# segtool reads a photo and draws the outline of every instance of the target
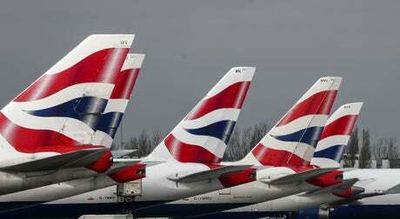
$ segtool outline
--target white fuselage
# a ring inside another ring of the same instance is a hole
[[[86,168],[75,168],[65,169],[53,171],[41,171],[21,173],[0,172],[0,195],[8,194],[16,192],[30,189],[70,180],[85,178],[93,176],[97,174],[96,172]]]
[[[323,204],[333,203],[338,201],[346,199],[330,193],[324,193],[315,195],[298,194],[270,201],[247,206],[230,210],[229,212],[248,212],[255,211],[276,212],[295,211],[306,208],[318,207]],[[364,189],[366,194],[371,193],[380,193],[384,194],[385,191],[397,185],[400,185],[400,177],[392,177],[395,176],[400,176],[400,169],[355,169],[355,170],[344,171],[344,179],[350,179],[357,178],[360,180],[354,185]],[[386,200],[379,197],[373,197],[362,199],[358,202],[365,203],[379,203],[379,200]],[[396,202],[400,203],[400,199]],[[381,204],[385,204],[385,202],[381,202]]]
[[[277,185],[269,185],[261,181],[261,179],[272,179],[295,173],[290,168],[267,168],[257,170],[257,181],[252,182],[230,188],[224,188],[218,179],[206,180],[189,183],[177,183],[167,178],[177,174],[185,173],[199,172],[209,170],[208,166],[202,164],[192,163],[181,163],[174,161],[151,166],[146,169],[146,177],[142,179],[141,195],[135,197],[134,201],[135,207],[139,209],[154,206],[148,209],[151,212],[163,213],[158,210],[156,205],[171,202],[166,204],[171,206],[178,205],[188,206],[193,205],[212,205],[221,210],[235,208],[234,204],[249,205],[290,195],[315,188],[312,184],[294,182],[296,183]],[[53,196],[44,196],[38,195],[36,200],[28,200],[34,202],[41,202],[50,201],[43,205],[49,206],[68,205],[88,205],[103,204],[108,205],[118,204],[120,200],[116,192],[117,190],[116,186],[111,186],[106,188],[54,201],[48,198]],[[18,194],[22,197],[30,192],[28,191]],[[21,201],[24,199],[14,197],[14,201]],[[8,201],[1,197],[0,201]],[[218,208],[222,203],[224,207]],[[202,212],[189,212],[195,214]],[[33,195],[28,196],[34,199]],[[143,215],[147,215],[147,210]],[[54,186],[53,190],[56,191]]]
[[[204,164],[194,163],[182,163],[174,161],[170,161],[165,163],[148,167],[146,171],[146,177],[142,179],[142,194],[134,199],[137,202],[160,202],[167,202],[176,200],[211,191],[218,190],[224,188],[218,179],[214,178],[214,179],[185,183],[177,183],[167,178],[172,177],[184,173],[194,173],[209,170],[211,169]]]
[[[111,186],[116,184],[116,182],[106,174],[99,174],[96,176],[80,179],[72,180],[60,183],[53,184],[23,191],[13,193],[5,195],[0,196],[0,202],[6,202],[4,201],[15,202],[25,202],[40,203],[52,201],[84,193]]]
[[[262,181],[268,178],[271,179],[277,178],[295,173],[293,170],[283,167],[272,167],[274,168],[269,168],[257,170],[257,179],[256,181],[217,191],[207,193],[183,199],[165,204],[165,206],[171,206],[167,209],[179,208],[178,212],[180,212],[178,216],[185,216],[186,213],[184,212],[185,206],[192,206],[199,211],[193,212],[186,212],[191,215],[202,214],[234,208],[238,206],[244,206],[276,199],[282,197],[287,196],[314,189],[319,188],[306,182],[299,183],[298,181],[292,183],[276,185],[270,185]],[[149,209],[150,216],[152,216],[150,210],[157,212],[159,216],[170,216],[168,215],[161,215],[162,207],[159,209],[156,207]],[[212,205],[212,209],[208,207]]]
[[[38,167],[35,165],[45,165],[42,163],[34,163],[42,160],[43,159],[56,158],[61,153],[51,152],[23,153],[18,151],[9,144],[4,137],[0,135],[0,169],[4,167],[5,171],[0,171],[0,195],[8,194],[20,191],[22,191],[66,181],[90,177],[98,174],[98,173],[85,167],[62,168],[58,166],[54,167],[50,163],[46,163],[47,170],[29,170],[23,169],[24,171],[9,170],[9,168],[14,166],[23,165],[27,163],[34,167]]]
[[[146,177],[142,179],[141,195],[134,198],[136,202],[148,202],[150,206],[155,203],[162,203],[177,200],[195,195],[217,190],[224,188],[217,178],[213,179],[187,183],[177,183],[167,178],[178,174],[199,172],[211,169],[204,164],[194,163],[183,163],[171,161],[147,167],[146,172]],[[36,202],[46,202],[55,200],[57,197],[64,196],[71,192],[69,196],[77,193],[72,190],[88,189],[94,182],[87,179],[83,179],[72,183],[62,183],[53,185],[43,189],[30,190],[13,194],[6,196],[0,196],[0,202],[6,202],[10,201],[21,202],[25,201]],[[52,202],[49,204],[72,203],[76,204],[81,203],[91,203],[95,202],[104,203],[115,203],[118,199],[116,192],[116,186],[109,186],[109,187]],[[41,190],[48,195],[41,195]],[[105,200],[103,197],[107,197]],[[50,190],[50,192],[45,190]]]

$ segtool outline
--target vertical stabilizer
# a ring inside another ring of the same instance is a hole
[[[107,101],[110,97],[114,87],[116,76],[119,72],[134,39],[134,35],[90,35],[38,79],[1,110],[0,117],[0,142],[11,151],[30,153],[41,152],[57,152],[62,153],[80,148],[76,145],[89,144],[95,131],[96,116],[104,112]]]
[[[234,127],[236,123],[255,71],[255,67],[234,67],[223,77],[189,113],[167,136],[155,149],[149,156],[148,159],[155,160],[174,160],[184,162],[213,163],[221,161]]]
[[[318,143],[311,164],[315,165],[322,168],[335,168],[340,167],[340,162],[343,156],[344,151],[344,147],[348,144],[351,134],[355,126],[360,112],[363,105],[363,103],[360,102],[356,103],[351,103],[343,105],[336,110],[329,118],[325,126]]]
[[[251,163],[256,165],[275,166],[299,166],[309,164],[324,124],[327,120],[336,97],[342,78],[338,77],[321,77],[296,103],[277,123],[262,139],[241,162]]]
[[[132,95],[133,89],[134,87],[140,72],[145,55],[143,54],[128,54],[119,74],[117,76],[114,89],[108,102],[106,106],[103,114],[101,114],[98,122],[96,127],[96,131],[93,137],[91,144],[98,145],[102,145],[109,148],[111,146],[117,130],[121,123],[122,119]]]

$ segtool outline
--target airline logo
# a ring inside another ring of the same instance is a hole
[[[236,123],[252,79],[255,71],[255,67],[235,67],[230,70],[208,93],[174,129],[166,137],[159,147],[155,149],[152,155],[156,156],[168,153],[171,158],[183,162],[213,163],[221,161],[229,139]]]
[[[310,162],[318,140],[322,131],[322,128],[326,121],[336,98],[338,89],[342,79],[337,77],[325,77],[319,79],[297,102],[288,112],[255,147],[248,156],[253,156],[261,165],[270,166],[286,166],[293,167],[306,165]]]
[[[343,156],[344,148],[348,143],[352,132],[354,128],[361,110],[363,103],[350,103],[342,106],[337,109],[328,120],[322,133],[312,160],[312,164],[321,167],[340,167],[340,161]]]
[[[108,101],[104,111],[99,118],[96,127],[94,128],[96,131],[92,140],[90,144],[99,145],[103,145],[107,147],[111,147],[114,138],[117,130],[120,125],[123,116],[125,112],[130,99],[131,99],[132,92],[138,78],[145,55],[143,54],[128,54],[120,72],[117,76],[114,89],[109,100]]]
[[[106,109],[107,101],[110,97],[117,79],[117,75],[120,71],[134,38],[134,35],[93,35],[87,38],[20,94],[14,100],[1,110],[0,117],[0,136],[1,144],[9,146],[10,151],[14,150],[25,153],[50,152],[62,153],[82,149],[84,144],[90,144],[94,133],[94,128],[99,116]]]

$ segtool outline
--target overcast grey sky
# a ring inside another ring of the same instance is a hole
[[[277,120],[319,76],[336,75],[345,77],[336,106],[351,101],[365,101],[361,119],[361,126],[368,126],[374,135],[399,136],[400,112],[400,1],[372,0],[303,0],[251,0],[247,1],[231,0],[210,1],[202,0],[138,0],[88,0],[82,1],[26,0],[0,1],[0,64],[1,68],[0,101],[2,106],[44,72],[89,34],[97,33],[136,33],[134,51],[148,54],[124,122],[125,136],[138,134],[143,128],[170,130],[229,68],[236,65],[253,65],[257,67],[256,75],[238,125],[244,128],[263,120]]]

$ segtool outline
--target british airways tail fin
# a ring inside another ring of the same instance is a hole
[[[121,124],[122,118],[125,112],[132,95],[133,89],[135,85],[137,79],[140,73],[141,68],[145,55],[143,54],[128,54],[119,74],[117,76],[114,89],[108,102],[103,113],[99,118],[95,129],[96,131],[92,139],[91,144],[96,145],[101,145],[110,148],[111,146],[117,130]]]
[[[321,77],[296,103],[277,123],[262,139],[241,162],[267,166],[299,166],[309,164],[311,159],[324,124],[327,120],[336,97],[342,78],[338,77]]]
[[[360,112],[363,105],[363,103],[360,102],[356,103],[351,103],[343,105],[336,110],[330,117],[327,122],[322,133],[319,141],[316,148],[311,164],[315,165],[322,168],[336,167],[340,167],[340,160],[342,159],[344,151],[344,147],[348,144],[351,134],[355,126]]]
[[[221,161],[231,134],[236,123],[255,71],[255,67],[234,67],[223,77],[189,113],[166,137],[155,149],[148,157],[149,160],[174,160],[184,162],[213,163]]]
[[[23,153],[51,152],[62,153],[80,149],[80,145],[89,144],[92,140],[95,125],[99,114],[103,113],[114,88],[117,73],[119,73],[133,41],[135,35],[90,35],[38,79],[0,111],[0,143],[14,154]]]

